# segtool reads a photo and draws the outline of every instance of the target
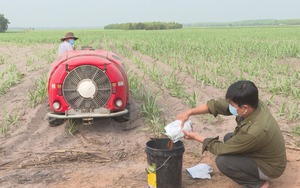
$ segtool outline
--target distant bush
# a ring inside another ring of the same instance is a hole
[[[174,29],[178,29],[183,28],[183,25],[178,23],[172,22],[147,22],[141,23],[143,22],[140,22],[136,23],[130,23],[112,24],[108,25],[103,28],[106,29],[110,29],[129,30],[159,30]]]
[[[3,16],[5,15],[1,14],[0,15],[0,33],[5,32],[7,30],[8,26],[9,22],[10,23],[8,19]]]

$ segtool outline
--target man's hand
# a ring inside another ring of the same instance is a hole
[[[190,114],[189,111],[184,111],[186,112],[183,112],[177,115],[176,118],[181,121],[181,125],[180,125],[182,129],[184,125],[184,123],[187,119],[188,120]]]
[[[198,141],[202,143],[203,143],[204,139],[203,137],[199,135],[195,132],[188,131],[184,130],[181,131],[183,132],[185,136],[183,137],[186,139],[190,139]]]
[[[183,128],[184,123],[190,116],[195,115],[201,114],[205,114],[209,113],[209,110],[207,105],[205,104],[203,104],[199,106],[194,108],[180,113],[176,116],[178,120],[181,120],[182,121],[181,128]]]

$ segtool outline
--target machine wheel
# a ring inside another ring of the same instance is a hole
[[[64,123],[65,121],[65,119],[59,119],[52,117],[48,117],[49,126],[52,127],[58,126]]]
[[[120,116],[113,117],[113,118],[116,122],[120,122],[120,123],[129,121],[130,119],[130,106],[129,102],[126,106],[126,108],[128,111],[128,113]]]

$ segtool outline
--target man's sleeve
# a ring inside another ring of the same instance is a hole
[[[209,113],[213,114],[215,117],[219,114],[226,115],[232,115],[229,110],[228,107],[228,103],[225,99],[221,99],[215,100],[216,99],[212,99],[207,102],[207,106],[209,110]]]
[[[202,153],[203,152],[207,150],[216,155],[231,154],[239,154],[251,152],[255,151],[257,148],[257,139],[253,136],[249,134],[237,134],[232,137],[224,143],[218,140],[218,137],[214,138],[206,138],[203,143]]]

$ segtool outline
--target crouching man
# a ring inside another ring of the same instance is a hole
[[[194,132],[183,131],[186,139],[192,139],[197,141],[203,143],[202,152],[209,151],[216,155],[216,164],[219,170],[225,175],[243,187],[251,188],[262,187],[264,188],[269,187],[271,179],[277,178],[282,175],[285,169],[287,161],[286,156],[285,142],[279,126],[277,122],[270,112],[266,104],[259,100],[257,88],[253,82],[246,80],[234,82],[228,89],[224,99],[211,100],[197,107],[178,114],[176,118],[183,122],[187,120],[189,116],[209,113],[215,116],[219,114],[224,115],[234,115],[237,123],[234,132],[226,134],[223,142],[217,138],[205,138]]]

